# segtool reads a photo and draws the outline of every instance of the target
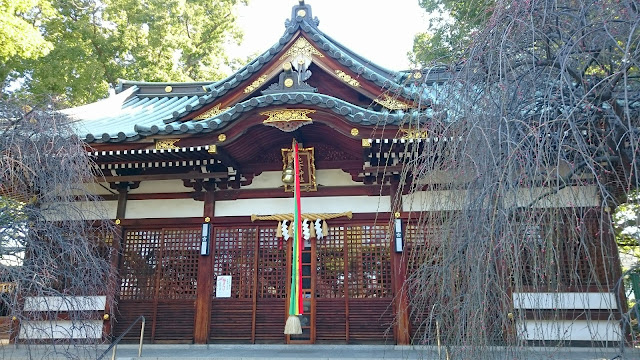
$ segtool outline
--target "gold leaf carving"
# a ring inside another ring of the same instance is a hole
[[[276,110],[261,112],[260,115],[269,116],[262,124],[275,127],[283,131],[290,132],[295,130],[304,125],[310,124],[314,121],[306,115],[316,112],[315,110],[305,109],[280,109]]]
[[[403,135],[402,134],[401,139],[409,140],[414,139],[425,139],[429,136],[426,130],[414,129],[400,129],[400,131]]]
[[[155,145],[155,149],[157,150],[178,149],[180,148],[174,144],[180,140],[181,139],[164,139],[162,140],[156,140]]]
[[[408,109],[409,107],[410,106],[403,102],[391,97],[390,96],[385,94],[383,100],[377,99],[373,100],[386,108],[390,110],[401,110]]]
[[[229,109],[228,107],[224,109],[220,110],[220,104],[218,104],[213,107],[205,112],[192,119],[195,120],[203,120],[211,118]]]
[[[267,77],[266,75],[262,75],[251,84],[244,89],[244,93],[247,94],[252,92],[262,85],[267,79]]]
[[[354,87],[359,87],[360,83],[349,75],[340,70],[335,70],[335,72],[340,79],[346,83]]]
[[[290,56],[290,57],[294,58],[300,56],[307,58],[311,58],[311,55],[316,55],[319,57],[325,57],[320,52],[303,37],[299,37],[294,43],[278,60],[282,60]]]

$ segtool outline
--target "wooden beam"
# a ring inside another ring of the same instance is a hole
[[[195,344],[208,344],[211,315],[213,284],[213,261],[215,254],[213,253],[214,243],[214,231],[212,225],[209,243],[210,254],[205,256],[200,255],[198,263],[197,288],[195,307],[194,340]],[[204,217],[212,220],[214,216],[215,199],[213,191],[205,191]]]
[[[98,176],[94,178],[94,182],[125,182],[142,181],[165,180],[174,180],[189,179],[196,180],[194,179],[228,178],[228,173],[224,172],[215,172],[211,173],[191,173],[159,174],[135,175],[113,176]]]

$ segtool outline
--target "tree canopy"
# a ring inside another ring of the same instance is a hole
[[[240,42],[242,34],[235,24],[235,6],[248,0],[103,0],[11,0],[0,3],[0,16],[7,21],[0,24],[0,42],[11,45],[0,50],[0,73],[4,93],[18,79],[21,93],[48,94],[55,96],[57,101],[72,105],[94,101],[105,96],[108,90],[121,78],[143,81],[184,81],[215,80],[222,76],[221,66],[230,61],[224,53],[224,45],[228,42]]]

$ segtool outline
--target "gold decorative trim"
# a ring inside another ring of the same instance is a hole
[[[339,79],[340,79],[346,83],[354,87],[360,87],[360,83],[349,75],[342,71],[343,70],[336,70],[338,69],[334,70]]]
[[[296,15],[300,17],[302,17],[306,16],[306,11],[304,9],[300,9],[298,10]]]
[[[350,132],[352,136],[356,136],[359,135],[359,130],[356,128],[352,128]]]
[[[172,92],[173,88],[172,90],[172,86],[166,86],[165,89],[164,89],[166,93],[168,93]]]
[[[372,146],[372,139],[362,139],[362,147],[367,148],[368,148]]]
[[[337,213],[313,213],[301,214],[302,218],[305,219],[314,220],[319,219],[324,221],[337,218],[343,217],[347,217],[348,219],[352,219],[352,211]],[[251,221],[253,222],[257,220],[274,220],[279,221],[286,220],[293,221],[293,213],[283,214],[267,215],[261,216],[253,214],[251,216]]]
[[[403,134],[400,138],[406,140],[419,139],[425,139],[429,136],[426,130],[414,129],[401,129],[399,131]]]
[[[261,112],[260,115],[269,116],[263,123],[265,125],[272,126],[286,132],[294,131],[304,125],[310,124],[314,121],[306,115],[316,112],[315,110],[305,109],[279,109],[269,111]]]
[[[259,77],[259,78],[252,82],[252,84],[248,86],[244,89],[244,93],[247,94],[252,92],[258,88],[267,80],[267,76],[265,75],[263,75]]]
[[[213,154],[217,154],[217,145],[209,145],[208,149],[208,153]]]
[[[220,104],[216,104],[216,105],[205,112],[193,118],[193,120],[203,120],[211,118],[229,109],[228,107],[224,109],[220,110]]]
[[[306,57],[307,58],[311,58],[312,55],[315,55],[319,57],[323,57],[325,56],[321,53],[303,37],[299,37],[294,43],[278,60],[282,60],[288,57],[294,58],[300,56]]]
[[[218,135],[218,141],[220,142],[224,142],[227,138],[226,134],[222,133]]]
[[[284,80],[284,86],[288,88],[292,87],[294,83],[293,79],[289,78],[288,78]]]
[[[155,143],[155,149],[158,150],[178,149],[180,148],[174,144],[180,140],[181,139],[163,139],[161,140],[156,140]]]
[[[390,96],[385,94],[383,100],[378,99],[374,99],[375,102],[390,110],[401,110],[408,109],[409,107],[410,106],[403,102],[391,97]]]

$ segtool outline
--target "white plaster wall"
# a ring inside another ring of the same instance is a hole
[[[105,309],[106,300],[106,296],[69,296],[65,297],[57,296],[41,296],[37,297],[26,297],[24,304],[24,311],[56,311],[60,312],[73,311],[92,311],[96,310],[101,311]]]
[[[319,186],[363,186],[363,184],[352,180],[351,175],[339,169],[326,169],[324,170],[316,170],[316,181]],[[255,177],[254,177],[251,184],[242,188],[245,189],[270,189],[284,187],[281,179],[282,175],[282,171],[266,171]]]
[[[152,200],[131,200],[127,201],[126,214],[126,219],[164,218],[175,218],[198,217],[202,217],[204,212],[204,202],[191,199],[156,199]]]
[[[439,190],[437,191],[421,191],[403,196],[403,211],[440,211],[459,210],[463,209],[467,192],[464,190]],[[573,187],[567,187],[554,194],[549,195],[539,200],[532,205],[535,208],[581,207],[592,207],[601,205],[596,186],[587,186],[581,187],[575,186]],[[514,193],[512,198],[504,198],[505,205],[508,206],[515,204],[518,206],[527,206],[541,195],[547,193],[550,189],[539,188],[523,188]]]
[[[566,187],[554,194],[544,197],[532,205],[535,208],[579,207],[594,207],[600,205],[599,197],[595,186],[574,186],[572,187]],[[518,191],[517,206],[527,206],[540,196],[548,192],[550,189],[540,188],[523,188]]]
[[[466,194],[464,191],[456,190],[441,190],[437,191],[421,191],[402,196],[402,207],[403,211],[437,211],[462,210]]]
[[[25,321],[21,323],[20,330],[18,336],[19,339],[43,339],[47,340],[52,339],[100,339],[102,336],[103,321],[99,320],[70,321],[58,320],[52,320],[50,321]]]
[[[593,320],[589,321],[585,320],[525,320],[517,323],[517,333],[519,338],[526,340],[566,340],[589,341],[618,341],[622,340],[618,321],[612,320]]]
[[[310,197],[301,199],[301,203],[302,213],[337,213],[349,211],[356,213],[363,213],[386,212],[390,212],[390,200],[389,196],[345,196],[343,197]],[[288,213],[292,213],[294,207],[293,198],[279,198],[275,199],[245,199],[217,201],[215,205],[215,217],[234,216],[266,215]]]
[[[590,293],[513,293],[512,296],[514,308],[519,309],[588,309],[592,310],[601,309],[612,310],[617,309],[617,304],[615,294],[611,293],[597,293],[594,292]]]
[[[44,211],[46,219],[50,221],[69,220],[88,220],[111,219],[115,218],[117,211],[117,201],[103,201],[83,202],[80,201],[72,203],[59,203],[47,205]]]
[[[185,187],[182,180],[155,180],[153,181],[142,181],[138,188],[129,191],[130,194],[142,194],[165,193],[178,193],[191,192],[194,190],[191,188]]]

